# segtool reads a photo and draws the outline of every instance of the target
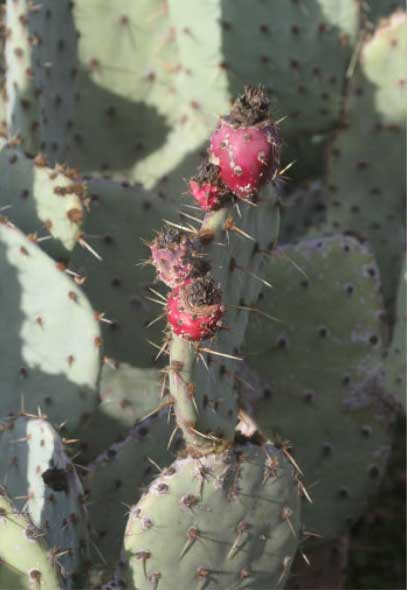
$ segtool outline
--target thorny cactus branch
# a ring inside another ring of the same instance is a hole
[[[167,300],[168,318],[172,328],[169,338],[169,375],[170,391],[175,401],[175,411],[178,425],[182,430],[188,446],[196,453],[207,453],[233,443],[238,412],[238,404],[233,388],[223,387],[212,395],[212,406],[208,413],[207,406],[211,397],[207,392],[212,384],[204,384],[196,377],[195,368],[199,363],[205,367],[209,355],[234,360],[239,346],[239,337],[236,333],[237,329],[244,331],[244,327],[233,323],[233,312],[245,313],[246,302],[242,298],[244,285],[247,281],[257,284],[252,274],[246,281],[239,280],[239,272],[243,249],[249,252],[248,261],[253,271],[259,267],[270,236],[262,235],[262,228],[257,226],[261,218],[270,220],[277,214],[274,207],[267,208],[264,202],[274,203],[263,186],[278,176],[280,139],[270,113],[270,103],[263,90],[248,87],[232,108],[230,116],[222,118],[212,137],[208,161],[203,164],[198,175],[190,181],[191,192],[201,207],[206,212],[196,236],[206,254],[205,261],[216,269],[221,291],[217,290],[207,272],[205,278],[193,278],[172,290]],[[201,345],[200,341],[213,337],[221,328],[228,332],[225,345],[216,350]],[[234,254],[234,248],[230,246],[231,235],[239,240],[240,252],[238,259]],[[230,272],[233,277],[225,300],[225,283]],[[253,304],[261,285],[260,279],[251,296]],[[182,265],[173,266],[173,273],[179,275]],[[228,405],[226,413],[218,410],[223,406]],[[254,225],[256,232],[249,233]],[[196,298],[196,304],[191,303],[192,298]],[[221,319],[225,311],[225,320]]]

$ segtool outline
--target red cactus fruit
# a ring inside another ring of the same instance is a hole
[[[230,115],[222,118],[211,138],[210,157],[211,162],[220,167],[220,176],[225,185],[237,196],[244,199],[254,195],[264,183],[274,178],[279,169],[281,140],[277,129],[270,114],[270,102],[262,88],[246,87],[243,94],[235,101]]]
[[[195,341],[199,341],[211,338],[222,325],[221,318],[224,312],[224,308],[221,302],[221,293],[212,280],[206,277],[200,277],[194,280],[189,279],[182,284],[174,288],[167,297],[167,318],[175,334],[179,335],[188,340]]]
[[[154,240],[149,245],[151,253],[151,261],[157,271],[157,277],[168,286],[172,288],[184,282],[188,277],[202,274],[208,271],[208,265],[202,258],[201,246],[198,240],[193,238],[178,230],[171,228],[163,232],[160,232]]]
[[[201,166],[197,175],[190,180],[189,185],[191,193],[199,205],[202,210],[207,211],[218,209],[223,203],[228,192],[220,177],[220,168],[207,161],[201,165]]]

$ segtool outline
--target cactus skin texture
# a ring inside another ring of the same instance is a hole
[[[101,371],[98,392],[99,403],[86,422],[86,427],[81,432],[80,443],[83,461],[95,460],[98,455],[115,443],[128,435],[131,428],[145,418],[157,412],[160,408],[171,404],[165,380],[161,371],[155,368],[145,369],[131,366],[125,363],[109,363],[104,364]]]
[[[309,0],[306,7],[302,2],[257,2],[255,12],[252,5],[244,0],[223,0],[219,2],[204,3],[198,8],[185,0],[169,0],[169,15],[174,28],[179,54],[179,61],[183,67],[175,80],[180,94],[199,105],[203,118],[206,112],[224,112],[227,108],[230,98],[240,92],[241,84],[264,84],[272,92],[278,116],[288,116],[284,124],[284,136],[295,143],[307,135],[304,152],[310,147],[310,135],[329,130],[338,122],[341,108],[341,87],[358,33],[360,6],[353,0]]]
[[[392,340],[386,352],[385,366],[386,374],[386,390],[404,405],[406,404],[406,399],[405,395],[406,389],[406,362],[407,358],[406,349],[407,303],[406,292],[407,274],[406,261],[404,261],[398,289],[395,323],[393,327]]]
[[[299,523],[300,500],[294,469],[282,453],[269,444],[259,446],[248,444],[216,454],[212,454],[200,459],[190,457],[176,461],[156,478],[137,504],[132,507],[125,534],[125,553],[129,562],[128,587],[141,590],[155,588],[170,590],[177,588],[197,589],[211,587],[226,590],[238,588],[282,588],[297,546]]]
[[[37,528],[44,531],[45,540],[56,556],[55,561],[65,588],[72,588],[72,578],[79,568],[82,551],[86,556],[87,538],[87,520],[84,505],[84,494],[79,478],[71,462],[66,455],[61,439],[46,419],[21,416],[15,420],[10,420],[0,424],[0,466],[1,482],[6,488],[16,507],[28,514],[30,519]]]
[[[167,410],[163,410],[130,428],[124,440],[109,446],[88,466],[89,470],[85,479],[84,484],[89,501],[89,517],[92,524],[91,537],[93,542],[90,548],[97,547],[97,551],[92,552],[92,562],[105,569],[111,577],[114,564],[119,560],[128,513],[128,507],[137,502],[145,488],[157,473],[157,469],[169,466],[175,458],[176,453],[182,445],[180,431],[172,436],[175,425]]]
[[[3,5],[3,101],[0,114],[0,214],[0,250],[0,417],[0,479],[21,515],[0,490],[0,586],[33,590],[92,588],[114,576],[105,588],[160,590],[266,590],[283,588],[301,538],[300,524],[331,542],[359,517],[382,476],[390,446],[392,421],[405,360],[402,337],[405,312],[403,285],[395,302],[404,241],[400,187],[401,123],[405,121],[405,13],[388,0],[364,2],[357,0],[256,1],[238,0],[124,0],[115,3],[98,0],[4,0]],[[205,334],[201,323],[192,342],[166,324],[170,288],[180,290],[203,274],[223,293],[214,322]],[[225,114],[217,128],[216,114],[230,112],[231,98],[247,84],[263,84],[273,106],[273,119],[232,122]],[[158,274],[147,264],[148,246],[163,220],[182,228],[199,247],[170,254]],[[303,240],[277,248],[281,211],[288,213],[282,240]],[[298,506],[305,491],[296,463],[301,467],[313,505]],[[380,268],[391,334],[387,334],[380,289]],[[249,166],[239,152],[250,129]],[[274,138],[271,149],[260,128],[264,124]],[[86,511],[73,460],[84,482]],[[205,174],[191,177],[200,160]],[[309,185],[293,186],[293,175]],[[285,142],[280,167],[280,133]],[[371,241],[377,265],[364,239]],[[227,133],[230,149],[221,151]],[[329,146],[327,163],[321,154]]]
[[[7,589],[30,590],[58,590],[60,586],[56,570],[53,566],[41,534],[27,517],[16,510],[8,498],[4,489],[0,486],[0,587]]]
[[[86,279],[83,285],[83,289],[96,311],[105,312],[107,318],[111,323],[102,323],[102,332],[105,355],[109,358],[141,368],[151,368],[156,353],[147,339],[157,342],[160,338],[162,326],[157,323],[149,328],[142,329],[158,315],[158,306],[146,298],[152,296],[149,287],[156,287],[154,273],[151,266],[144,266],[139,264],[148,257],[148,250],[141,240],[151,240],[153,232],[158,229],[161,216],[171,221],[179,221],[174,213],[178,209],[170,193],[151,193],[142,189],[139,185],[134,187],[102,179],[92,179],[87,184],[87,190],[90,200],[90,214],[84,219],[84,235],[101,236],[97,239],[87,238],[88,241],[102,259],[102,263],[77,243],[70,260],[70,269]]]
[[[368,239],[376,256],[382,278],[385,302],[389,312],[393,314],[399,275],[402,263],[405,239],[404,206],[405,168],[403,164],[403,131],[407,113],[407,92],[405,58],[407,47],[407,21],[405,12],[398,11],[386,20],[382,21],[378,28],[362,47],[359,63],[351,80],[345,109],[346,127],[338,133],[331,146],[326,183],[331,194],[328,204],[326,230],[331,231],[354,231]]]
[[[39,111],[40,107],[36,98],[33,79],[32,56],[32,49],[34,41],[29,29],[29,17],[28,2],[24,0],[7,0],[5,22],[7,32],[4,50],[6,74],[6,92],[5,109],[8,138],[17,138],[22,144],[24,150],[32,154],[38,151],[40,139],[39,132]]]
[[[40,238],[49,235],[54,239],[41,242],[42,248],[51,255],[58,258],[66,258],[73,249],[81,234],[81,228],[84,215],[84,204],[86,189],[85,184],[78,176],[77,172],[61,166],[50,168],[42,154],[38,154],[34,159],[28,158],[20,150],[9,145],[5,144],[0,151],[0,169],[1,173],[0,196],[0,207],[6,207],[11,220],[23,231]]]
[[[378,269],[367,247],[351,237],[338,236],[304,241],[277,250],[265,274],[280,287],[259,301],[260,310],[275,317],[279,322],[254,321],[249,326],[246,341],[247,350],[253,353],[248,359],[249,366],[258,372],[258,379],[251,377],[251,388],[244,389],[248,399],[257,392],[254,415],[262,430],[275,440],[291,440],[297,461],[303,472],[306,487],[317,481],[309,490],[313,504],[305,504],[303,517],[307,527],[321,534],[324,540],[332,539],[344,531],[350,521],[357,519],[366,507],[368,496],[376,490],[384,471],[391,444],[391,425],[396,405],[384,391],[383,348],[386,340]],[[251,376],[243,375],[244,381]]]
[[[265,84],[274,92],[279,117],[289,115],[284,127],[293,144],[300,144],[306,131],[305,154],[310,147],[310,137],[317,133],[329,131],[338,123],[341,106],[342,83],[354,48],[360,22],[360,6],[356,0],[310,0],[305,11],[299,2],[277,3],[258,3],[256,12],[244,1],[228,0],[192,7],[188,2],[175,0],[163,5],[162,0],[141,1],[136,5],[130,0],[110,5],[100,12],[99,0],[76,3],[70,11],[68,0],[55,4],[48,0],[30,18],[34,32],[42,39],[42,45],[32,47],[35,81],[39,89],[51,83],[53,92],[43,92],[41,107],[47,116],[40,120],[41,135],[45,136],[47,156],[65,155],[69,164],[86,172],[119,175],[153,188],[164,177],[170,175],[179,190],[181,177],[191,174],[193,164],[186,162],[190,154],[201,148],[213,126],[213,113],[225,112],[233,95],[240,92],[242,83]],[[174,169],[187,164],[182,174],[173,174]],[[57,60],[61,68],[49,68]],[[69,138],[63,142],[61,128]],[[128,55],[132,57],[129,77]],[[79,32],[78,39],[73,38],[75,29]]]
[[[17,415],[20,411],[23,397],[26,412],[34,413],[42,407],[54,424],[64,423],[64,433],[76,432],[96,406],[96,386],[99,372],[100,354],[100,329],[89,303],[77,286],[52,259],[47,256],[39,247],[3,218],[0,224],[0,269],[2,277],[2,287],[0,294],[2,338],[0,342],[1,356],[3,363],[0,380],[3,393],[0,400],[1,416]]]

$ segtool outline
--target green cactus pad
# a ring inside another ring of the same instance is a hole
[[[146,192],[140,186],[132,187],[102,179],[88,181],[88,191],[91,202],[91,210],[85,221],[84,232],[85,238],[102,260],[96,258],[82,247],[77,246],[71,258],[70,267],[86,278],[83,287],[95,310],[105,314],[107,320],[113,323],[103,323],[104,352],[108,357],[143,368],[151,365],[158,351],[146,341],[148,339],[161,345],[161,332],[163,324],[158,322],[148,329],[147,324],[163,313],[162,307],[147,298],[158,299],[148,288],[155,288],[153,267],[143,265],[151,254],[143,240],[152,240],[153,232],[159,228],[161,218],[174,219],[176,207],[172,198],[166,194],[161,199],[159,195]]]
[[[170,402],[168,397],[164,375],[157,369],[140,369],[123,363],[119,365],[107,364],[102,367],[99,389],[99,403],[81,434],[81,447],[84,453],[81,458],[93,459],[110,445],[121,439],[131,427]]]
[[[350,237],[338,236],[329,238],[303,241],[277,250],[265,274],[276,287],[272,294],[263,293],[258,303],[260,310],[275,317],[277,321],[253,320],[249,326],[246,343],[246,358],[250,368],[259,374],[244,377],[254,389],[245,389],[247,398],[256,397],[255,416],[261,428],[272,440],[291,441],[295,459],[304,473],[305,483],[313,502],[304,506],[304,526],[322,535],[324,539],[333,539],[366,508],[368,495],[376,489],[384,470],[390,445],[389,421],[393,416],[393,404],[389,396],[385,397],[382,352],[385,336],[378,269],[367,247]]]
[[[77,34],[72,16],[73,4],[70,0],[41,0],[41,3],[36,5],[34,10],[29,10],[29,30],[31,37],[35,40],[31,48],[31,58],[37,103],[40,112],[39,123],[39,130],[41,138],[40,149],[47,154],[47,158],[53,163],[66,161],[67,151],[72,143],[73,121],[77,98],[76,80],[78,68],[77,45]]]
[[[395,396],[405,407],[406,399],[405,395],[406,393],[406,309],[407,305],[406,296],[406,283],[407,279],[406,270],[406,264],[404,263],[400,279],[396,310],[396,318],[393,330],[392,339],[390,346],[386,353],[385,367],[386,371],[386,390]]]
[[[86,551],[87,540],[86,519],[82,486],[71,462],[66,455],[61,439],[46,419],[22,416],[14,420],[6,421],[0,424],[0,479],[17,509],[27,512],[34,525],[39,529],[43,529],[46,542],[60,557],[55,559],[65,586],[71,587],[72,577],[78,570],[82,553]]]
[[[75,3],[72,15],[79,35],[77,48],[79,67],[77,80],[76,107],[73,122],[70,162],[85,171],[125,176],[132,181],[137,181],[150,188],[166,175],[173,172],[190,153],[201,146],[207,137],[208,125],[191,103],[180,100],[175,83],[179,63],[177,46],[165,4],[160,0],[145,0],[135,3],[131,0],[108,4],[100,11],[100,0],[89,0],[85,3]]]
[[[26,233],[37,234],[40,239],[50,235],[54,239],[47,239],[40,242],[43,249],[57,257],[65,257],[72,250],[80,235],[82,222],[84,214],[82,202],[86,191],[84,183],[77,177],[77,173],[62,167],[49,168],[43,156],[39,155],[34,159],[28,158],[21,151],[5,144],[0,151],[0,211],[3,206],[6,213],[19,228]]]
[[[3,362],[1,376],[1,416],[17,414],[23,409],[35,414],[40,406],[55,425],[64,423],[67,433],[77,432],[81,422],[96,406],[96,393],[95,389],[99,371],[99,358],[100,336],[99,327],[89,304],[82,292],[52,260],[18,230],[3,220],[0,224],[0,270],[2,278],[2,288],[0,293],[2,341],[0,345]]]
[[[342,86],[357,34],[359,22],[359,6],[354,0],[313,0],[306,2],[256,2],[256,10],[247,0],[223,0],[219,2],[202,3],[197,14],[195,5],[185,0],[169,0],[170,13],[180,54],[181,67],[176,82],[185,101],[194,101],[205,112],[221,113],[227,109],[230,98],[240,92],[244,84],[266,84],[274,94],[280,116],[289,116],[282,127],[285,135],[306,131],[314,133],[331,128],[339,118]]]
[[[283,203],[281,216],[282,220],[279,236],[279,242],[283,244],[295,242],[304,237],[311,237],[319,231],[325,219],[326,213],[326,187],[319,181],[314,181],[297,187],[282,199]]]
[[[216,454],[212,454],[200,459],[189,458],[177,460],[155,480],[137,504],[131,508],[124,541],[125,554],[129,562],[129,587],[141,590],[157,587],[163,590],[213,588],[225,590],[251,588],[282,588],[298,545],[300,506],[298,484],[292,468],[281,451],[269,444],[262,446],[248,444]]]
[[[6,99],[5,82],[5,74],[4,51],[4,47],[1,52],[0,61],[0,135],[6,137],[7,133],[6,124],[6,104],[5,97]]]
[[[18,590],[56,590],[60,587],[58,577],[50,559],[47,548],[43,541],[41,531],[37,530],[25,515],[18,513],[7,498],[4,489],[0,488],[0,588]]]
[[[4,50],[6,73],[6,94],[5,107],[8,138],[17,138],[25,151],[32,154],[37,153],[39,146],[39,107],[35,91],[34,76],[32,64],[32,48],[35,41],[29,29],[30,11],[29,7],[30,3],[28,0],[7,0],[6,4],[5,25],[7,33]]]
[[[407,48],[406,17],[404,12],[399,11],[382,23],[372,37],[366,41],[361,51],[360,62],[350,84],[346,110],[346,128],[338,133],[331,147],[327,183],[331,196],[327,213],[328,229],[336,231],[352,230],[366,237],[372,246],[381,272],[386,305],[393,310],[402,260],[402,245],[405,240],[404,213],[404,189],[405,185],[403,156],[404,126],[407,112],[406,55]]]
[[[97,458],[89,467],[89,471],[85,481],[85,486],[89,495],[89,514],[94,545],[98,548],[93,558],[98,562],[102,559],[102,563],[111,568],[119,558],[128,512],[130,505],[137,502],[145,488],[156,474],[158,469],[166,467],[172,462],[180,441],[179,432],[173,436],[175,425],[167,410],[141,422],[130,430],[128,436],[121,442],[110,447]]]

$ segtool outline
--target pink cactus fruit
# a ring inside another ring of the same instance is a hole
[[[211,338],[222,325],[221,318],[223,314],[224,310],[222,303],[221,293],[212,280],[206,276],[193,279],[189,279],[182,284],[174,288],[167,297],[167,319],[175,334],[180,335],[184,338],[191,341],[199,341]]]
[[[203,254],[201,250],[201,245],[199,241],[176,229],[171,228],[159,233],[149,245],[151,253],[151,262],[155,266],[158,278],[169,287],[173,288],[185,281],[188,277],[202,274],[208,270],[208,265],[203,259]]]
[[[226,198],[227,193],[229,192],[223,183],[220,177],[220,168],[206,160],[201,166],[197,175],[190,180],[189,185],[192,196],[193,196],[202,210],[207,211],[215,210],[222,206]]]
[[[262,88],[245,87],[243,94],[235,102],[229,116],[221,118],[218,125],[211,138],[210,157],[211,162],[220,167],[220,176],[225,185],[237,196],[243,199],[248,198],[256,194],[261,186],[275,177],[279,169],[281,141],[279,134],[270,114],[270,102]]]

